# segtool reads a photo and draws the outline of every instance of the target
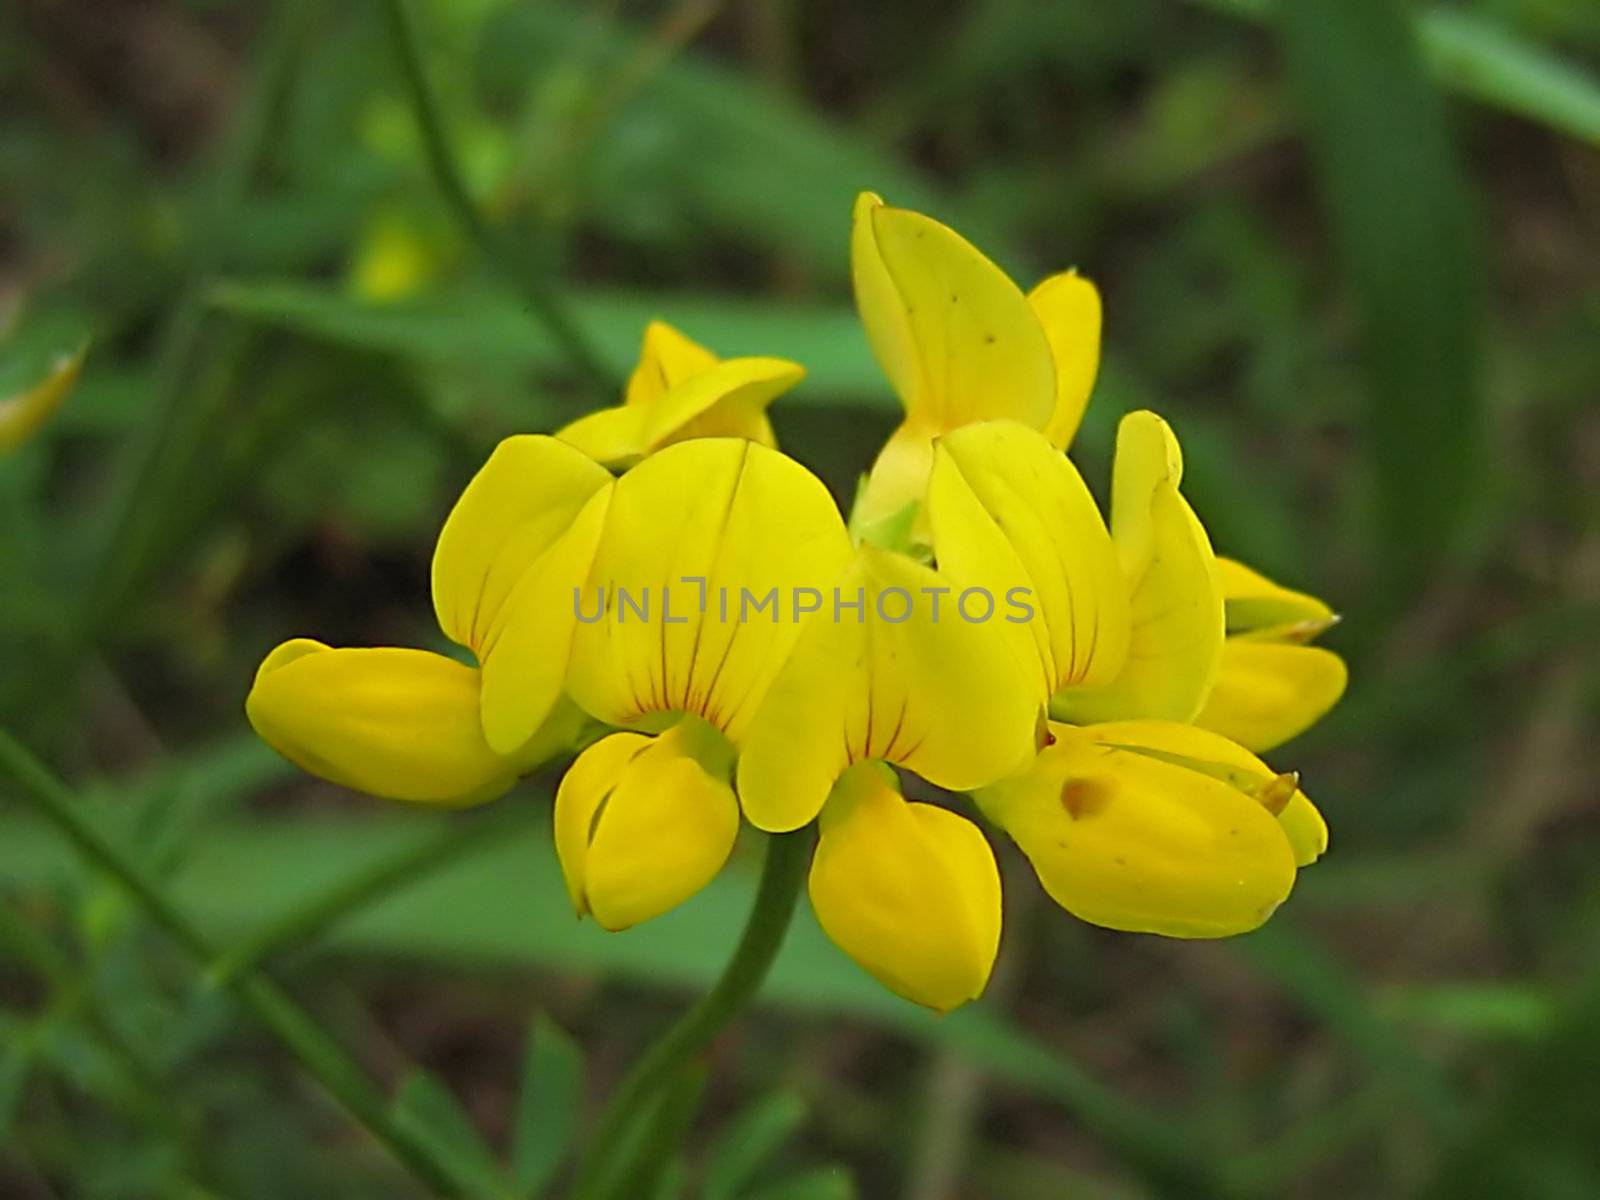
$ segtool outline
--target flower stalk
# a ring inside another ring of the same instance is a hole
[[[791,922],[810,856],[811,838],[807,830],[770,836],[757,894],[737,948],[714,987],[641,1055],[614,1093],[597,1126],[573,1192],[574,1200],[608,1200],[617,1195],[617,1181],[608,1158],[646,1108],[747,1004],[762,984],[783,942]]]
[[[484,217],[468,191],[445,129],[435,96],[424,68],[417,28],[404,0],[384,0],[383,7],[388,32],[408,90],[431,173],[444,199],[485,262],[521,293],[545,327],[574,365],[604,395],[615,393],[617,383],[541,273],[530,266],[517,246],[500,237]]]

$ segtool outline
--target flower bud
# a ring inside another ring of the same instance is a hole
[[[872,762],[851,767],[838,781],[820,817],[821,834],[809,879],[809,895],[819,921],[834,943],[896,994],[943,1013],[979,996],[985,987],[997,954],[1001,924],[1001,883],[992,850],[976,826],[958,814],[930,804],[907,802],[895,788],[887,770]]]
[[[1130,721],[1082,728],[1052,724],[1055,741],[1022,773],[976,794],[982,809],[1017,841],[1052,899],[1079,918],[1108,928],[1176,937],[1221,937],[1248,931],[1262,924],[1288,895],[1294,883],[1297,856],[1309,862],[1321,848],[1310,844],[1320,821],[1291,776],[1276,775],[1259,760],[1207,732],[1170,722]]]
[[[283,756],[309,772],[340,785],[385,798],[451,807],[482,803],[502,795],[523,774],[570,743],[583,717],[573,706],[564,705],[513,755],[496,754],[485,742],[479,719],[479,672],[440,654],[405,648],[333,648],[303,637],[281,644],[264,659],[245,704],[248,717],[258,734]]]

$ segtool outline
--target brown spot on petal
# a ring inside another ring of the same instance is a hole
[[[1111,801],[1114,789],[1104,781],[1092,778],[1075,778],[1066,780],[1062,786],[1060,796],[1061,804],[1070,817],[1075,820],[1088,819],[1104,811]]]
[[[1260,803],[1275,816],[1281,815],[1288,803],[1298,789],[1299,775],[1296,771],[1277,775],[1261,789],[1257,796]]]

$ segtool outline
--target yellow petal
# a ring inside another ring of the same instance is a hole
[[[871,348],[896,393],[906,405],[920,387],[920,366],[909,320],[895,283],[889,274],[879,250],[873,215],[884,207],[881,197],[871,192],[862,192],[854,203],[851,237],[852,281],[857,307]]]
[[[979,996],[987,983],[998,949],[1001,926],[1001,881],[992,850],[977,827],[961,816],[930,804],[908,803],[891,784],[886,771],[869,763],[849,769],[833,790],[821,819],[821,833],[809,879],[809,895],[820,925],[843,951],[898,995],[943,1013]]]
[[[564,532],[533,562],[501,606],[480,653],[482,664],[481,720],[485,738],[496,751],[507,752],[526,741],[560,704],[578,618],[578,605],[605,523],[615,485],[608,477],[606,484],[591,497]]]
[[[1008,652],[997,626],[1007,612],[1002,596],[988,621],[963,620],[949,579],[902,556],[866,545],[859,547],[824,609],[808,622],[746,733],[738,768],[739,792],[749,820],[772,832],[799,828],[818,813],[838,777],[853,763],[877,758],[898,764],[947,789],[968,790],[1006,775],[1033,752],[1038,710],[1036,672]]]
[[[1131,593],[1131,632],[1125,665],[1116,680],[1100,688],[1068,688],[1052,700],[1051,715],[1077,724],[1137,717],[1188,722],[1198,713],[1214,681],[1224,638],[1223,601],[1213,553],[1203,527],[1179,492],[1182,464],[1178,445],[1166,423],[1152,413],[1138,412],[1125,417],[1119,429],[1113,483],[1112,534]]]
[[[1049,341],[1055,365],[1056,390],[1054,411],[1044,431],[1053,446],[1065,449],[1073,440],[1092,391],[1099,367],[1102,320],[1101,298],[1093,283],[1070,270],[1051,276],[1039,283],[1027,297]]]
[[[442,528],[432,563],[432,586],[435,611],[446,636],[483,657],[486,640],[508,596],[531,565],[565,534],[589,498],[612,482],[609,473],[581,452],[553,438],[540,435],[520,435],[503,440],[464,491]]]
[[[1031,621],[997,623],[1037,663],[1045,699],[1066,686],[1094,686],[1114,680],[1124,664],[1131,630],[1128,595],[1114,547],[1090,493],[1073,465],[1040,434],[1016,422],[974,424],[944,436],[939,442],[928,494],[928,514],[939,568],[964,586],[979,586],[1000,597],[1019,587],[1035,612]]]
[[[555,818],[557,848],[570,893],[579,914],[590,913],[606,929],[622,930],[668,911],[699,891],[721,869],[734,845],[739,825],[738,807],[728,780],[733,747],[705,722],[691,716],[658,737],[628,733],[612,734],[581,754],[558,789]]]
[[[295,639],[276,648],[262,663],[245,705],[250,722],[265,742],[302,769],[348,788],[392,799],[454,807],[481,803],[501,795],[550,748],[547,742],[510,756],[497,754],[486,744],[478,722],[479,672],[448,658],[421,650],[397,648],[331,648],[310,639]]]
[[[588,915],[586,869],[589,847],[597,812],[615,789],[627,764],[654,742],[652,736],[640,733],[620,732],[603,737],[578,755],[561,779],[554,804],[553,839],[571,902],[579,917]]]
[[[871,230],[870,245],[863,248],[869,259],[874,248],[892,289],[887,298],[877,288],[857,297],[868,330],[890,323],[865,314],[869,307],[888,301],[908,332],[915,365],[911,370],[892,355],[879,357],[905,404],[908,424],[926,426],[931,433],[945,432],[974,421],[1007,417],[1041,429],[1051,417],[1055,399],[1055,373],[1048,341],[1025,296],[999,268],[956,232],[925,215],[879,204],[865,214]]]
[[[1328,832],[1320,813],[1301,789],[1296,775],[1280,774],[1245,747],[1223,735],[1195,726],[1163,721],[1138,721],[1108,723],[1091,727],[1086,732],[1100,743],[1147,754],[1220,780],[1256,799],[1277,816],[1295,854],[1297,867],[1315,862],[1327,848]]]
[[[719,356],[686,336],[667,323],[656,320],[649,323],[644,332],[639,360],[628,381],[625,391],[625,404],[632,406],[651,404],[674,386],[716,364]]]
[[[1223,647],[1217,678],[1195,722],[1258,752],[1268,751],[1305,731],[1331,709],[1344,692],[1348,676],[1344,661],[1330,651],[1317,647],[1230,637]]]
[[[57,409],[76,384],[88,349],[87,344],[75,353],[61,358],[41,382],[10,397],[0,398],[0,454],[20,445],[35,433]]]
[[[667,445],[696,438],[717,437],[745,438],[772,447],[776,441],[765,410],[774,398],[795,385],[804,375],[804,368],[787,360],[754,357],[725,360],[685,379],[647,402],[637,401],[587,414],[557,432],[557,438],[612,468],[625,468]]]
[[[885,206],[877,196],[865,192],[857,201],[852,236],[852,271],[857,303],[872,349],[903,403],[907,418],[874,466],[857,506],[862,523],[873,524],[921,499],[931,461],[929,439],[971,422],[1008,417],[1042,430],[1055,407],[1056,380],[1049,342],[1026,298],[1004,272],[951,229],[921,214]]]
[[[1236,560],[1218,556],[1216,560],[1226,606],[1227,633],[1268,633],[1275,640],[1307,641],[1336,622],[1337,616],[1326,603],[1308,594],[1281,586]]]
[[[1303,867],[1314,863],[1326,852],[1329,842],[1328,828],[1321,814],[1303,792],[1297,790],[1279,816],[1279,822],[1290,842],[1298,866]]]
[[[851,554],[848,536],[827,488],[804,467],[774,450],[736,439],[698,439],[655,453],[620,480],[580,603],[584,614],[575,634],[568,685],[572,695],[588,712],[612,725],[633,725],[652,713],[682,711],[699,714],[736,741],[799,634],[808,607],[817,608]]]
[[[1110,928],[1178,937],[1219,937],[1248,931],[1262,924],[1289,894],[1295,878],[1295,858],[1283,826],[1262,804],[1242,791],[1204,773],[1103,743],[1101,730],[1052,725],[1056,739],[1023,774],[981,791],[976,797],[986,813],[1019,843],[1049,895],[1076,917]]]
[[[649,408],[645,428],[646,447],[650,453],[678,441],[710,437],[740,437],[773,446],[773,434],[764,412],[774,398],[796,385],[806,375],[803,367],[787,360],[763,357],[727,359],[673,386]]]
[[[649,410],[646,406],[630,404],[605,408],[584,415],[558,430],[555,436],[564,443],[578,450],[596,462],[616,467],[629,465],[643,457],[646,452],[645,425]]]

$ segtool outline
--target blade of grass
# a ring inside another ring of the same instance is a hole
[[[1421,1056],[1402,1030],[1382,1019],[1363,991],[1361,982],[1318,944],[1300,934],[1282,914],[1261,929],[1228,943],[1316,1017],[1336,1036],[1361,1055],[1392,1093],[1402,1094],[1421,1115],[1443,1129],[1455,1129],[1463,1115],[1459,1100],[1433,1065]]]
[[[490,1198],[507,1196],[507,1187],[495,1158],[456,1097],[442,1081],[427,1071],[414,1070],[401,1084],[390,1110],[395,1122],[432,1147],[440,1160],[451,1162],[454,1174],[461,1179],[471,1181],[473,1195]]]
[[[1456,93],[1521,116],[1592,144],[1600,145],[1600,82],[1565,60],[1507,30],[1503,25],[1468,11],[1440,6],[1411,16],[1429,70],[1438,83]],[[1190,0],[1199,6],[1248,20],[1270,20],[1280,7],[1276,0]]]
[[[697,1060],[680,1069],[676,1077],[663,1087],[657,1100],[643,1115],[633,1136],[612,1142],[617,1155],[609,1182],[603,1183],[593,1192],[596,1200],[630,1200],[655,1194],[655,1187],[670,1164],[673,1154],[686,1135],[698,1110],[708,1075],[708,1067]]]
[[[282,0],[270,9],[253,80],[193,212],[185,226],[196,230],[186,283],[161,332],[155,357],[156,369],[150,404],[152,419],[141,422],[129,444],[98,551],[92,583],[83,589],[84,609],[78,621],[86,644],[99,637],[133,591],[147,566],[147,543],[164,524],[165,504],[184,492],[173,483],[188,478],[194,455],[208,445],[203,433],[213,409],[196,384],[196,367],[206,347],[207,314],[206,293],[221,264],[223,228],[243,200],[267,150],[276,138],[290,84],[318,7],[307,0]]]
[[[534,1019],[528,1031],[511,1153],[512,1180],[519,1196],[538,1197],[553,1179],[574,1143],[581,1106],[585,1066],[582,1048],[548,1016],[540,1012]]]
[[[1402,602],[1457,543],[1476,496],[1486,443],[1480,363],[1481,283],[1477,269],[1479,252],[1465,183],[1455,160],[1439,96],[1426,78],[1413,24],[1396,0],[1298,0],[1278,8],[1281,43],[1302,104],[1323,210],[1357,303],[1368,377],[1367,432],[1376,472],[1374,548],[1379,554],[1388,601]]]
[[[723,1131],[710,1155],[702,1187],[701,1200],[736,1200],[745,1193],[766,1161],[801,1128],[806,1116],[806,1105],[800,1097],[791,1092],[779,1092],[766,1097],[739,1114]]]

